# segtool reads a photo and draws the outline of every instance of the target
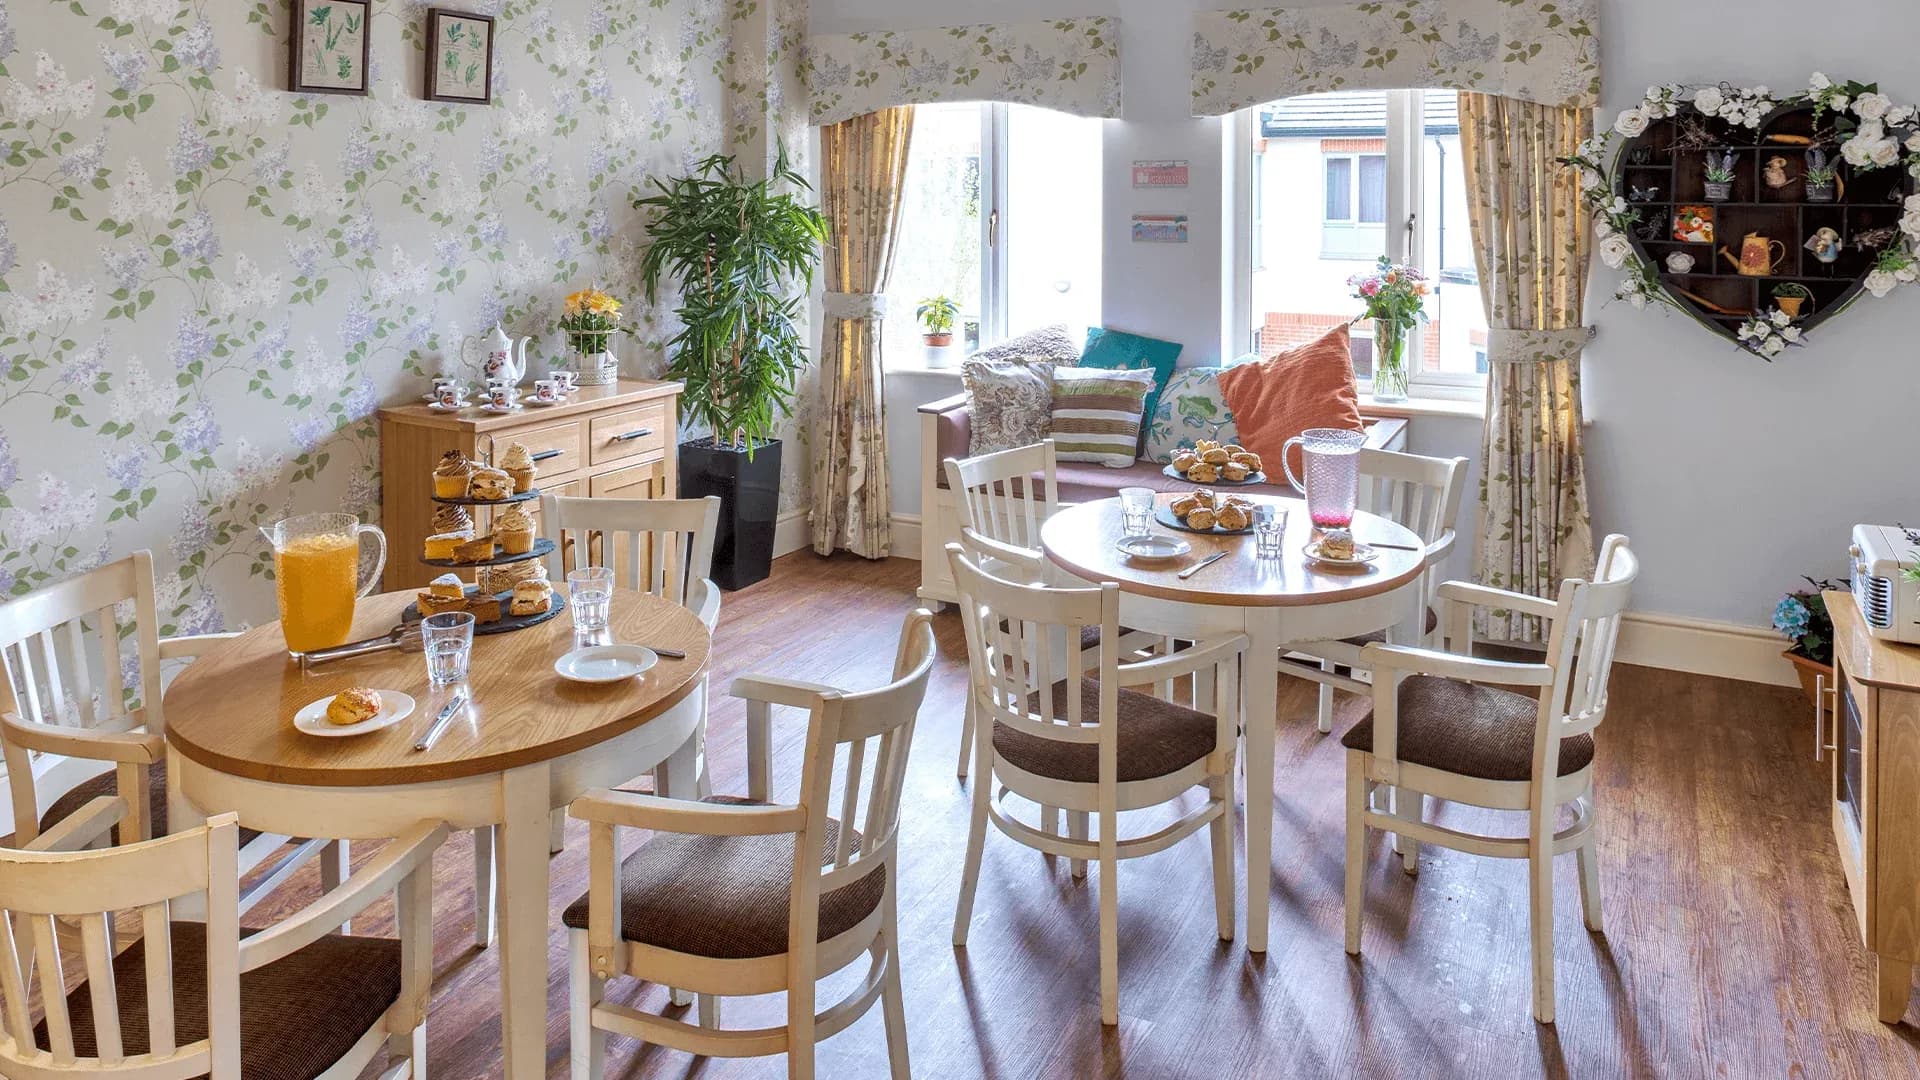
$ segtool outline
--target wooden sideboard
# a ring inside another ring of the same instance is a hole
[[[1823,594],[1834,624],[1835,674],[1825,693],[1832,696],[1831,730],[1817,730],[1816,753],[1831,756],[1832,823],[1859,930],[1877,965],[1877,1015],[1882,1022],[1897,1023],[1907,1011],[1915,965],[1920,965],[1920,647],[1893,644],[1871,637],[1851,593],[1832,590]]]
[[[387,591],[422,587],[441,571],[419,562],[436,504],[431,501],[431,472],[446,450],[457,450],[475,460],[491,462],[513,442],[521,443],[534,455],[538,471],[535,485],[548,494],[602,498],[672,498],[677,485],[678,403],[682,383],[623,379],[611,386],[578,388],[564,403],[547,407],[524,406],[512,414],[496,415],[475,407],[456,413],[439,412],[422,403],[383,409],[379,411],[383,489],[381,524],[391,548],[382,584]],[[476,506],[476,524],[485,529],[492,511]]]

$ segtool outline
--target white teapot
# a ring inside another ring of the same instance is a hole
[[[526,376],[531,336],[514,341],[497,322],[491,333],[466,339],[462,347],[462,360],[467,365],[480,367],[486,380],[505,379],[516,385]]]

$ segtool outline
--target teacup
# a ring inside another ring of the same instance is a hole
[[[571,370],[560,369],[550,372],[550,378],[555,381],[557,394],[563,397],[573,392],[577,387],[577,373]]]
[[[437,403],[444,408],[460,408],[465,406],[464,389],[458,382],[450,381],[442,382],[436,381],[434,392]]]
[[[534,384],[534,400],[545,403],[558,401],[560,396],[559,389],[559,383],[554,378],[537,379]]]
[[[510,383],[498,382],[488,385],[488,399],[492,407],[496,409],[505,409],[510,408],[516,403],[514,389]]]

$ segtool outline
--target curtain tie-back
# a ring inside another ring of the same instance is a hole
[[[1588,325],[1553,329],[1489,328],[1487,354],[1489,363],[1530,363],[1560,361],[1576,356],[1595,335],[1596,330]]]
[[[844,320],[884,320],[887,315],[887,299],[884,294],[860,292],[842,292],[828,291],[823,294],[823,306],[826,316]]]

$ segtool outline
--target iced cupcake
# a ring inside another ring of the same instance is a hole
[[[536,468],[530,453],[524,445],[517,443],[510,443],[500,457],[496,466],[508,473],[512,480],[515,493],[524,493],[532,489]]]
[[[471,462],[457,450],[448,450],[442,456],[433,473],[434,496],[441,498],[461,498],[467,496],[468,484],[473,467]]]
[[[516,504],[497,517],[494,523],[494,535],[505,554],[512,555],[526,554],[533,549],[535,538],[535,529],[532,517]]]

